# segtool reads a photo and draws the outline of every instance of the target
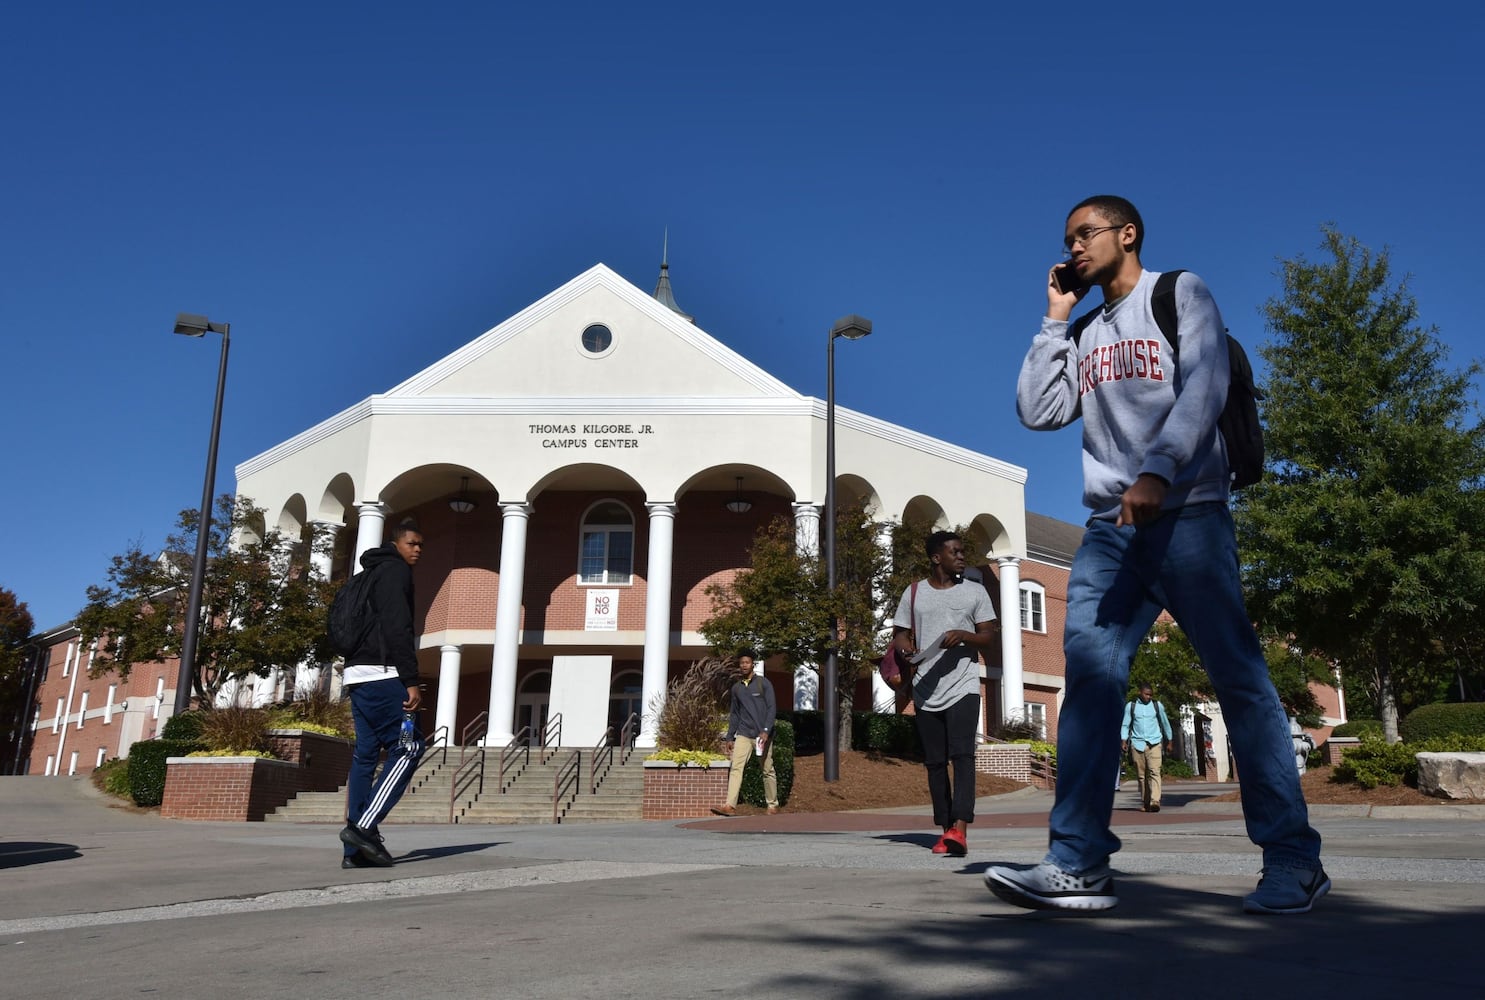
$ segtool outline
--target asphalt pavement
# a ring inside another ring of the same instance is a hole
[[[991,862],[1034,863],[1043,854],[1049,793],[1030,790],[980,800],[967,859],[934,856],[931,818],[925,809],[564,826],[385,825],[396,868],[342,870],[335,826],[173,822],[106,802],[82,778],[0,778],[0,979],[8,997],[269,997],[685,998],[719,996],[859,998],[959,997],[1477,997],[1485,993],[1477,950],[1485,936],[1485,806],[1389,809],[1314,808],[1334,889],[1308,916],[1264,917],[1242,914],[1241,897],[1255,885],[1261,863],[1234,805],[1208,801],[1225,786],[1168,784],[1161,814],[1140,814],[1129,791],[1120,794],[1114,822],[1125,848],[1113,858],[1120,905],[1098,916],[1055,915],[1012,908],[986,891],[981,876]]]

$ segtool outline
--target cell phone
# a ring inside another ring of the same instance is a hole
[[[1059,291],[1065,294],[1072,292],[1080,291],[1088,286],[1088,282],[1081,278],[1071,262],[1065,262],[1055,267],[1052,273],[1053,279]]]

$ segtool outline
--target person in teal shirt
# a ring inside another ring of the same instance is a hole
[[[1127,703],[1121,728],[1122,749],[1127,753],[1132,749],[1139,783],[1142,812],[1160,812],[1161,776],[1163,758],[1162,745],[1167,753],[1173,748],[1173,733],[1163,705],[1154,699],[1151,684],[1143,683],[1139,686],[1137,698]]]

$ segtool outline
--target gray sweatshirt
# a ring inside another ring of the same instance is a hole
[[[1069,322],[1044,318],[1021,369],[1017,387],[1017,412],[1024,426],[1034,430],[1055,430],[1083,417],[1084,502],[1096,518],[1115,519],[1119,513],[1122,495],[1140,474],[1151,473],[1171,484],[1162,507],[1168,510],[1203,501],[1226,501],[1230,478],[1224,445],[1215,425],[1226,400],[1229,372],[1224,323],[1206,285],[1195,273],[1183,272],[1176,284],[1179,348],[1176,358],[1153,317],[1151,299],[1158,272],[1144,271],[1134,289],[1120,300],[1100,308],[1075,347],[1069,336]]]

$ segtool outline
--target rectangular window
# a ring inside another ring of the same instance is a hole
[[[162,676],[157,679],[157,685],[152,712],[152,718],[158,721],[159,717],[160,707],[163,701],[164,689],[164,678]]]
[[[103,724],[111,724],[115,703],[116,684],[110,684],[108,690],[108,698],[103,719]]]
[[[102,766],[105,761],[106,749],[101,746],[98,748],[97,757],[95,763],[95,769]]]
[[[76,773],[79,753],[75,750],[69,754],[69,763],[68,776],[74,776]]]
[[[1045,705],[1035,702],[1027,702],[1026,707],[1026,714],[1027,720],[1034,724],[1037,728],[1038,733],[1041,738],[1046,739],[1046,712]]]
[[[62,723],[62,718],[64,703],[64,699],[59,697],[57,701],[52,730],[53,733],[57,733]]]
[[[45,763],[44,776],[51,776],[53,772],[55,760],[54,755],[48,755]]]
[[[1021,629],[1041,633],[1046,633],[1044,606],[1044,594],[1040,588],[1024,587],[1020,590]]]
[[[80,730],[83,726],[87,710],[89,693],[83,691],[81,698],[78,718],[76,728]]]
[[[583,532],[580,549],[580,581],[586,584],[626,584],[631,582],[633,541],[633,531],[603,529]]]

